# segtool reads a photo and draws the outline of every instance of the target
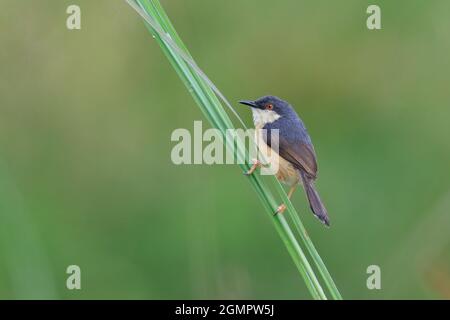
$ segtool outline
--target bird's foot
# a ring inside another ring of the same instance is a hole
[[[244,175],[250,176],[249,175],[253,174],[253,173],[256,169],[261,167],[262,165],[262,164],[259,160],[255,159],[252,159],[253,166],[252,164],[252,166],[248,171],[244,172]]]
[[[280,205],[277,209],[274,214],[274,216],[278,214],[282,214],[286,209],[287,208],[285,204],[284,203]]]

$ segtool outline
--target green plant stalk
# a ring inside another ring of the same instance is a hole
[[[177,53],[160,35],[155,29],[147,23],[146,25],[152,33],[180,77],[209,121],[224,134],[226,130],[234,127],[232,123],[212,89],[186,61],[181,57]],[[283,215],[278,215],[274,218],[272,214],[277,207],[277,203],[259,176],[253,175],[249,178],[264,206],[274,222],[276,228],[288,250],[313,297],[317,299],[327,299],[312,269]],[[329,273],[309,238],[303,225],[281,186],[276,179],[275,180],[277,189],[288,207],[288,211],[305,246],[312,257],[331,294],[334,299],[341,299],[340,295]],[[160,28],[166,32],[175,43],[190,58],[189,53],[173,27],[158,0],[134,0],[144,11],[158,23]],[[237,157],[242,159],[245,152],[245,145],[238,141]],[[248,164],[240,165],[244,170],[248,170]]]
[[[307,249],[321,275],[324,282],[326,286],[330,293],[331,297],[335,300],[342,300],[342,297],[336,285],[324,263],[317,251],[304,226],[299,217],[295,212],[295,209],[283,189],[282,192],[278,192],[282,198],[283,202],[287,205],[288,212],[294,212],[294,214],[289,214],[295,225],[296,229],[300,235],[301,239],[303,243]]]

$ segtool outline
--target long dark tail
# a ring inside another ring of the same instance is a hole
[[[304,187],[311,209],[316,217],[323,223],[328,226],[330,226],[329,218],[326,209],[321,200],[318,193],[315,188],[314,184],[314,180],[306,173],[304,171],[300,170],[301,175]]]

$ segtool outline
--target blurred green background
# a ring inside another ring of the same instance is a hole
[[[121,0],[20,1],[0,0],[0,298],[62,298],[186,299],[207,298],[301,299],[310,297],[286,250],[256,196],[237,166],[174,166],[170,160],[171,134],[175,128],[193,128],[193,121],[205,119],[138,16]],[[450,298],[450,19],[450,1],[444,0],[363,1],[359,0],[245,1],[162,1],[176,28],[200,66],[232,102],[273,93],[291,102],[304,120],[315,143],[320,169],[318,187],[331,215],[332,229],[325,229],[311,214],[300,191],[293,198],[310,234],[343,295],[346,299]],[[69,32],[66,27],[66,7],[72,3],[82,7],[82,30]],[[366,7],[377,3],[382,9],[382,31],[369,31],[366,27]],[[72,264],[81,266],[82,290],[66,290],[66,267]],[[381,266],[382,290],[368,290],[366,268],[373,264]],[[252,124],[248,109],[236,106],[248,124]]]

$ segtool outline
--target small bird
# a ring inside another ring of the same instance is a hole
[[[265,96],[253,101],[246,99],[238,102],[251,107],[256,133],[260,135],[256,140],[261,150],[261,144],[266,143],[264,146],[268,152],[274,151],[271,147],[272,142],[270,138],[270,133],[272,129],[278,129],[279,138],[278,145],[278,170],[276,174],[277,179],[289,186],[288,198],[290,199],[298,184],[302,183],[312,211],[317,218],[323,223],[328,226],[330,225],[328,214],[314,186],[318,171],[315,151],[310,137],[305,126],[291,105],[287,102],[275,96]],[[250,175],[258,168],[263,165],[260,161],[254,160],[253,166],[245,174]],[[281,204],[278,208],[275,214],[284,212],[286,209],[286,204]],[[264,134],[257,132],[264,132]]]

